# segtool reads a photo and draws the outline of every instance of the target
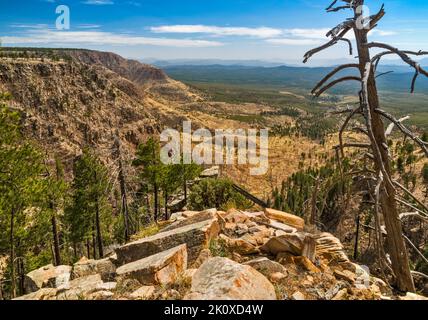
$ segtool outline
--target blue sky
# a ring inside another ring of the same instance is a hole
[[[324,42],[325,31],[349,16],[349,12],[337,13],[325,13],[323,9],[329,4],[330,0],[143,0],[31,0],[11,1],[2,1],[0,16],[0,36],[4,46],[77,47],[116,52],[127,57],[143,59],[151,58],[162,59],[254,59],[274,61],[299,61],[305,51]],[[428,49],[428,0],[366,0],[371,12],[375,14],[384,1],[387,14],[380,24],[377,31],[371,34],[372,40],[388,42],[398,47],[415,50]],[[67,5],[70,9],[71,29],[60,31],[55,28],[55,22],[58,16],[55,12],[57,5]],[[317,59],[338,59],[346,57],[347,51],[345,46],[340,45],[320,55]]]

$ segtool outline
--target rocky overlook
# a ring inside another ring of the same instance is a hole
[[[400,299],[411,300],[427,298],[410,293],[397,297],[383,281],[370,275],[368,268],[351,262],[345,253],[339,240],[331,234],[309,230],[300,217],[267,208],[264,212],[248,212],[232,209],[226,212],[211,209],[200,212],[187,211],[175,213],[157,234],[136,240],[118,247],[102,260],[90,260],[83,258],[72,266],[46,266],[28,273],[25,278],[25,289],[29,293],[16,299],[23,300],[73,300],[77,299],[94,300],[208,300],[212,299],[237,300],[381,300]]]

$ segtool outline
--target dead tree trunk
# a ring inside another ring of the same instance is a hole
[[[407,250],[403,236],[397,200],[397,184],[392,177],[392,170],[383,117],[394,124],[406,136],[412,139],[424,152],[428,157],[428,148],[426,144],[396,119],[379,108],[379,99],[376,84],[376,68],[383,56],[391,54],[397,55],[416,71],[411,84],[411,92],[414,91],[417,77],[422,74],[428,77],[428,72],[421,68],[419,64],[412,60],[408,55],[424,55],[428,52],[402,51],[382,43],[368,43],[367,35],[385,15],[383,5],[377,14],[370,16],[365,16],[364,0],[340,0],[345,5],[338,5],[339,0],[334,0],[327,9],[327,12],[335,12],[345,10],[352,10],[353,17],[341,23],[327,33],[327,37],[331,37],[329,42],[306,53],[304,57],[305,63],[315,54],[335,45],[340,41],[347,42],[351,56],[353,53],[352,42],[345,37],[348,32],[353,31],[358,52],[358,63],[342,65],[336,68],[320,81],[312,91],[315,96],[319,96],[336,85],[346,81],[357,81],[361,83],[360,100],[360,106],[355,109],[347,109],[342,113],[349,113],[339,133],[340,153],[344,158],[344,147],[365,148],[364,155],[373,160],[373,169],[366,173],[377,182],[373,197],[376,201],[376,218],[379,222],[379,213],[383,214],[387,235],[387,250],[391,259],[391,267],[396,287],[400,290],[414,292],[415,288],[411,274]],[[355,115],[362,115],[365,121],[365,128],[360,128],[361,132],[367,136],[369,142],[360,144],[344,144],[342,135],[350,121]],[[346,76],[327,82],[340,72],[349,69],[358,69],[360,76]],[[370,48],[384,49],[384,51],[371,58]],[[382,264],[384,259],[381,240],[377,243]],[[367,147],[372,153],[367,153]]]
[[[396,282],[396,286],[404,291],[414,291],[415,289],[410,271],[410,266],[405,242],[402,236],[402,228],[396,203],[396,192],[394,186],[386,180],[380,192],[380,202],[387,232],[387,242],[388,252],[391,257],[392,267]],[[382,165],[388,177],[392,177],[391,163],[387,146],[387,140],[385,134],[385,126],[380,116],[376,111],[379,107],[379,101],[375,77],[375,71],[371,67],[367,80],[367,92],[368,106],[371,116],[371,122],[370,124],[374,137],[372,144],[378,145],[375,148],[379,150],[381,158],[379,159],[375,154],[375,168],[377,172],[382,171]],[[362,29],[354,28],[359,59],[361,78],[364,78],[367,64],[371,64],[370,52],[367,46],[367,29]],[[356,17],[360,16],[356,13]]]

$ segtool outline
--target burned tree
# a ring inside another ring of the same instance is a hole
[[[397,119],[380,109],[376,80],[377,76],[376,69],[383,56],[395,54],[416,71],[410,86],[411,93],[415,90],[416,79],[420,75],[428,76],[428,72],[421,68],[419,64],[409,57],[428,54],[428,52],[402,51],[384,43],[368,42],[368,33],[375,28],[385,14],[384,5],[376,15],[365,16],[364,0],[334,0],[326,10],[328,12],[336,12],[344,10],[352,10],[354,16],[335,27],[326,34],[331,40],[325,44],[306,53],[304,59],[304,64],[314,55],[341,42],[345,42],[349,48],[351,56],[353,52],[353,43],[345,36],[350,32],[354,33],[359,62],[342,65],[336,68],[320,81],[311,92],[317,97],[336,85],[346,81],[356,81],[361,83],[358,107],[345,109],[342,113],[347,114],[346,119],[339,132],[339,155],[344,158],[344,147],[364,148],[364,155],[373,162],[373,167],[365,173],[371,182],[368,190],[373,200],[374,206],[378,248],[380,261],[384,271],[389,271],[396,288],[402,291],[415,291],[414,285],[409,265],[409,260],[399,212],[400,207],[411,205],[399,199],[399,193],[410,194],[392,177],[392,168],[385,129],[384,120],[388,121],[405,135],[419,145],[427,156],[427,144],[416,136]],[[357,116],[362,116],[364,125],[357,130],[366,136],[367,142],[360,144],[344,143],[343,134],[351,120]],[[385,221],[386,235],[386,250],[390,257],[390,262],[386,257],[382,243],[382,235],[380,223],[380,213]],[[344,70],[357,70],[359,75],[352,75],[341,77],[334,77]],[[369,49],[383,50],[372,57]],[[423,215],[427,214],[426,207],[419,210]],[[416,199],[412,194],[411,198]]]

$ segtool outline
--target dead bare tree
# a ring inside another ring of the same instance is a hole
[[[351,56],[353,53],[352,42],[344,37],[350,32],[355,33],[355,42],[358,53],[358,63],[342,65],[336,68],[320,81],[315,87],[312,92],[315,96],[319,96],[336,85],[346,81],[357,81],[362,85],[359,94],[359,106],[354,109],[345,110],[348,115],[340,131],[339,147],[343,158],[345,147],[364,148],[366,157],[373,161],[373,170],[367,173],[372,177],[374,182],[370,190],[375,203],[377,238],[378,242],[382,241],[382,233],[379,223],[379,215],[382,214],[385,222],[386,234],[386,246],[390,259],[390,267],[383,251],[383,243],[377,243],[383,271],[388,268],[393,278],[393,283],[396,288],[402,291],[415,291],[414,285],[409,265],[409,260],[406,245],[406,240],[403,235],[396,187],[403,191],[393,179],[391,163],[385,130],[384,119],[390,121],[406,136],[413,140],[428,155],[427,144],[420,139],[402,124],[402,119],[397,119],[379,108],[379,100],[376,82],[376,69],[383,56],[395,54],[416,71],[410,87],[412,93],[415,89],[416,80],[419,75],[428,76],[428,72],[421,68],[417,62],[410,58],[411,55],[420,56],[428,53],[421,51],[402,51],[384,43],[368,42],[368,33],[375,28],[385,14],[384,5],[375,15],[365,16],[365,0],[334,0],[326,10],[328,12],[336,12],[350,9],[353,13],[353,17],[339,24],[326,34],[331,38],[327,43],[306,53],[304,59],[304,64],[314,55],[343,41],[347,43]],[[358,115],[364,118],[364,127],[357,130],[367,136],[367,143],[359,145],[355,144],[347,144],[343,142],[343,134],[351,119]],[[332,80],[339,72],[350,69],[359,70],[359,76],[352,75]],[[370,49],[384,50],[372,57]]]

